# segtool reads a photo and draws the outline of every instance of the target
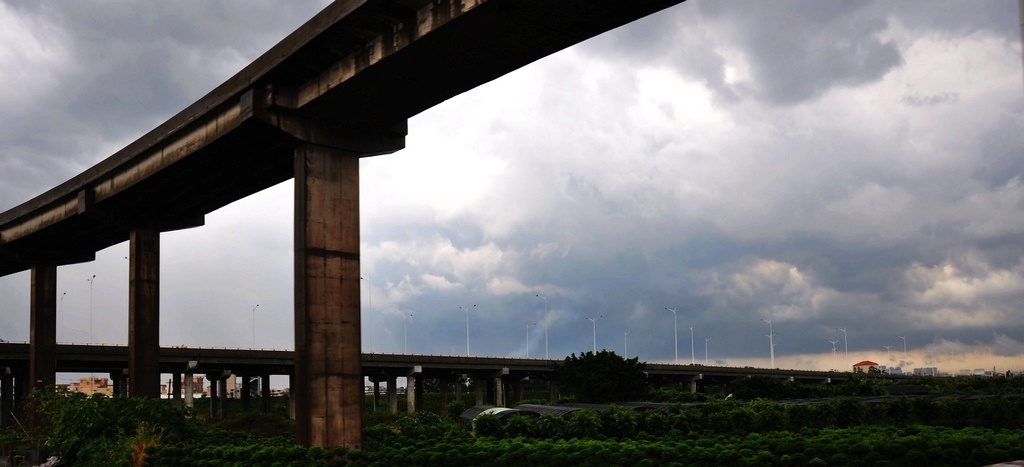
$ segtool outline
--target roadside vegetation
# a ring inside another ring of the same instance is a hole
[[[59,457],[68,465],[96,466],[139,465],[159,466],[226,465],[248,466],[369,465],[687,465],[692,464],[783,465],[982,465],[1024,458],[1024,378],[932,378],[912,383],[930,386],[933,394],[985,394],[993,397],[929,399],[895,396],[868,404],[863,397],[884,394],[884,386],[861,379],[831,386],[829,395],[801,393],[801,397],[825,397],[829,400],[814,404],[779,403],[771,400],[807,389],[798,384],[753,378],[733,386],[733,397],[662,390],[647,393],[646,399],[673,403],[670,409],[637,411],[615,406],[603,411],[580,409],[563,418],[549,415],[539,417],[480,415],[475,419],[475,434],[457,421],[472,396],[452,403],[442,417],[437,394],[426,394],[424,409],[411,416],[387,414],[387,409],[366,404],[363,450],[306,448],[294,445],[293,425],[287,416],[287,398],[275,398],[271,413],[243,412],[230,405],[227,419],[211,421],[202,410],[175,411],[167,400],[34,393],[24,416],[36,420],[34,431],[17,426],[0,432],[0,441],[8,452],[36,451]],[[616,363],[614,354],[599,356],[600,365],[625,378],[642,363],[626,360]],[[626,400],[612,394],[588,401]],[[562,395],[574,400],[580,392],[568,391]],[[573,359],[596,358],[589,352]]]

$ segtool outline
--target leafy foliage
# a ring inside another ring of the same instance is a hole
[[[578,357],[574,354],[566,357],[562,364],[555,369],[553,377],[563,391],[574,396],[576,401],[590,403],[602,403],[644,399],[649,390],[647,379],[644,371],[645,365],[636,358],[626,359],[606,350],[595,353],[587,352]]]

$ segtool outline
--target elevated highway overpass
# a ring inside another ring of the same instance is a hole
[[[33,387],[52,387],[61,361],[56,341],[57,267],[92,260],[100,249],[129,241],[129,335],[127,345],[128,393],[156,397],[160,386],[159,310],[160,232],[202,226],[207,213],[285,180],[295,179],[295,319],[294,386],[297,440],[304,445],[361,447],[362,372],[359,313],[359,158],[395,152],[404,147],[408,118],[449,98],[576,43],[683,1],[673,0],[338,0],[214,90],[131,144],[77,176],[0,215],[0,276],[31,269],[28,379]]]
[[[561,361],[537,358],[487,357],[374,353],[361,353],[361,377],[372,380],[375,399],[380,397],[379,383],[385,382],[390,412],[398,412],[396,378],[406,378],[408,412],[414,412],[421,398],[423,379],[436,379],[442,382],[453,383],[467,378],[473,381],[478,404],[510,405],[522,398],[522,383],[529,378],[546,380]],[[181,377],[193,374],[205,375],[216,386],[211,399],[211,415],[216,416],[217,394],[226,394],[225,378],[231,374],[242,376],[244,405],[248,407],[248,384],[252,378],[261,378],[266,399],[270,375],[287,375],[291,384],[296,383],[294,352],[289,350],[264,350],[182,347],[165,347],[160,349],[159,373],[172,375],[173,387],[181,388]],[[650,382],[657,386],[687,384],[692,392],[700,385],[727,385],[733,380],[758,376],[784,379],[809,384],[824,384],[842,382],[851,376],[845,373],[802,370],[649,363],[644,366]],[[57,346],[57,372],[92,372],[111,375],[116,393],[121,393],[129,359],[128,346],[65,344]],[[2,375],[2,393],[5,406],[10,406],[18,386],[24,386],[27,379],[30,349],[28,343],[0,343],[0,371]],[[863,375],[862,377],[892,380],[909,378],[901,375]],[[442,391],[442,404],[447,402],[449,384],[438,384]],[[451,384],[456,388],[456,398],[461,399],[462,385]],[[557,398],[557,385],[552,385],[551,398]]]

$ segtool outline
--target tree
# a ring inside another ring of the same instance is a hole
[[[644,370],[645,364],[636,358],[626,359],[606,350],[597,353],[585,352],[578,357],[574,354],[568,357],[555,369],[553,377],[562,391],[574,397],[577,402],[602,403],[620,401],[641,400],[649,393],[649,387]]]

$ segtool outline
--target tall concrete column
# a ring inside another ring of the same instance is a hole
[[[389,407],[389,413],[393,415],[398,414],[397,393],[397,376],[387,376],[386,391],[388,399]]]
[[[13,409],[13,376],[9,367],[0,368],[0,428],[5,428],[11,426],[11,413]]]
[[[246,374],[241,376],[242,380],[241,390],[242,410],[249,413],[251,405],[251,389],[250,376]]]
[[[463,382],[464,380],[463,375],[456,375],[455,395],[455,399],[460,402],[463,402]]]
[[[447,375],[443,375],[438,378],[439,382],[440,397],[441,409],[441,414],[447,414],[447,410],[449,402],[450,390],[450,386],[452,378]]]
[[[262,412],[267,414],[270,410],[271,395],[270,380],[270,375],[261,375],[260,384],[261,394],[260,392],[262,407]]]
[[[293,387],[296,407],[296,439],[299,444],[329,448],[340,446],[362,449],[363,376],[361,371],[359,225],[359,155],[306,143],[295,150],[295,235],[295,383]]]
[[[31,270],[30,327],[29,374],[31,387],[40,389],[53,388],[55,384],[56,368],[56,313],[57,295],[56,290],[57,270],[55,265],[34,265]]]
[[[159,334],[159,231],[148,229],[135,229],[130,232],[129,247],[129,313],[128,345],[129,359],[128,372],[129,382],[128,395],[160,398]]]
[[[190,408],[194,408],[194,394],[195,390],[194,385],[194,374],[187,371],[184,375],[185,380],[184,383],[184,406]]]
[[[494,405],[497,407],[505,407],[504,388],[504,382],[501,376],[494,378]]]
[[[171,393],[172,404],[175,409],[180,410],[182,409],[181,374],[180,372],[172,372],[172,376],[171,385],[169,389]]]
[[[407,398],[407,413],[411,415],[416,412],[417,404],[417,390],[419,386],[416,375],[410,374],[407,378],[406,396]]]
[[[482,405],[485,403],[484,394],[486,383],[480,378],[475,377],[471,380],[475,390],[476,400],[476,405]]]
[[[218,400],[219,384],[219,375],[213,374],[206,374],[210,385],[210,419],[215,420],[219,418],[218,410],[219,408]]]

